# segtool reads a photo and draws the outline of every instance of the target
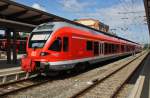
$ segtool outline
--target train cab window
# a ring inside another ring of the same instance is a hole
[[[94,48],[92,47],[93,45],[92,41],[87,41],[86,44],[86,49],[88,50],[92,50]]]
[[[31,37],[30,35],[28,47],[31,48],[36,48],[34,47],[39,48],[43,48],[45,44],[50,36],[50,35],[52,32],[53,31],[47,32],[49,31],[45,32],[32,32]]]
[[[66,51],[64,52],[68,51],[68,43],[69,45],[68,37],[63,37],[63,51]]]
[[[57,51],[61,51],[62,43],[62,41],[60,37],[58,37],[52,44],[49,49],[50,50]]]

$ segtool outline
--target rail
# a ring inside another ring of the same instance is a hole
[[[37,74],[25,73],[27,72],[23,71],[18,67],[14,68],[10,68],[6,70],[0,71],[1,75],[0,76],[0,85],[8,84],[9,83],[22,80],[37,76]]]
[[[147,54],[147,52],[143,52],[143,53],[131,60],[128,60],[130,61],[120,67],[110,72],[108,73],[110,74],[107,74],[101,78],[97,78],[93,80],[92,79],[92,84],[89,85],[83,89],[72,95],[70,98],[78,98],[84,96],[87,92],[88,94],[88,90],[89,91],[101,83],[106,80],[113,75],[116,74],[116,73],[124,68],[139,58],[144,55],[145,57]],[[116,95],[115,92],[116,94],[118,89],[119,91],[120,87],[119,86],[117,90],[116,91],[116,92],[115,91],[113,95],[110,96],[113,97]],[[122,85],[124,82],[123,80]]]
[[[0,97],[3,96],[16,92],[22,90],[33,87],[39,85],[40,85],[49,81],[50,81],[50,79],[43,76],[38,77],[38,76],[34,77],[29,77],[29,78],[16,81],[1,85],[0,86]]]
[[[16,72],[7,74],[0,75],[1,83],[0,84],[3,84],[15,81],[22,79],[27,79],[29,77],[29,73],[25,73],[24,71],[18,71],[20,72]],[[21,74],[22,75],[24,74],[26,75],[20,78]],[[12,80],[9,79],[10,77],[11,79]],[[13,76],[13,80],[12,78]]]

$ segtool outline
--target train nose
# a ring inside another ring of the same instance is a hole
[[[31,72],[35,70],[35,62],[34,62],[29,58],[25,57],[27,58],[21,58],[21,64],[22,70],[26,71],[27,72]]]
[[[51,54],[47,52],[46,52],[42,52],[41,51],[40,56],[46,56]]]

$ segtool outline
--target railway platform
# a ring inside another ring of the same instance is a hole
[[[150,98],[150,51],[149,53],[145,59],[142,63],[142,68],[139,75],[133,88],[131,92],[128,97],[129,98]]]
[[[144,79],[143,88],[142,89],[140,98],[150,98],[150,52],[144,63],[144,65],[143,69],[141,73],[141,75]],[[140,85],[141,85],[141,84],[140,83]]]
[[[0,71],[3,70],[7,70],[9,68],[19,67],[20,65],[19,66],[20,62],[20,58],[24,55],[22,54],[18,54],[17,57],[17,63],[15,64],[11,63],[7,63],[7,58],[0,58]],[[11,58],[12,58],[12,57],[11,56]]]
[[[120,60],[106,65],[102,67],[99,67],[95,69],[87,71],[76,76],[60,79],[60,77],[54,78],[52,78],[48,81],[44,79],[44,81],[36,82],[29,81],[26,77],[32,76],[24,72],[19,70],[14,72],[14,70],[17,70],[17,68],[13,70],[11,74],[7,73],[3,75],[1,75],[1,82],[3,86],[0,86],[1,91],[0,92],[0,96],[4,96],[4,97],[1,98],[5,98],[5,95],[8,96],[12,96],[7,98],[15,97],[18,98],[18,96],[26,97],[31,98],[30,96],[32,96],[32,98],[37,98],[37,93],[39,98],[44,92],[44,96],[48,96],[51,98],[57,97],[62,98],[110,98],[109,96],[114,96],[117,94],[118,88],[123,87],[121,86],[125,83],[122,81],[126,81],[130,75],[134,72],[135,68],[141,63],[148,53],[149,52],[143,51],[143,53],[139,53],[133,56],[130,56],[126,58]],[[10,82],[10,77],[13,74],[13,81],[15,82]],[[23,78],[27,80],[22,82],[22,81],[18,80]],[[25,87],[30,93],[23,91],[24,89]],[[20,84],[22,86],[16,86],[16,84]],[[36,87],[32,89],[28,89],[32,87]],[[40,92],[38,92],[38,88],[40,88]],[[42,86],[38,85],[42,83]],[[9,89],[10,85],[12,89]],[[15,92],[19,91],[18,94]],[[121,98],[127,98],[125,97],[120,97]],[[114,88],[112,89],[107,89],[109,88]],[[4,84],[8,84],[9,85],[4,85]],[[56,90],[52,90],[50,89],[55,89]],[[45,84],[43,83],[48,82]],[[118,97],[116,97],[116,98],[120,98]],[[65,88],[66,90],[63,89]],[[22,76],[23,73],[23,77]]]

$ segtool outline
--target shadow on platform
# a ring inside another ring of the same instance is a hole
[[[19,67],[20,65],[20,59],[17,60],[17,64],[12,64],[14,63],[8,64],[6,59],[0,59],[0,70],[3,69],[15,67]]]
[[[7,62],[7,59],[6,58],[0,59],[0,70],[3,69],[11,68],[15,67],[19,67],[20,65],[20,58],[23,57],[21,56],[25,54],[20,54],[18,55],[17,56],[17,60],[16,64],[12,64],[14,63],[12,61],[9,65]]]

